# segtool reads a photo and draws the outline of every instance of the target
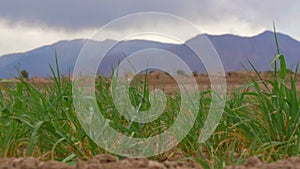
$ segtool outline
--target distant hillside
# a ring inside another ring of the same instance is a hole
[[[274,35],[274,33],[270,31],[266,31],[256,36],[250,37],[242,37],[231,35],[222,35],[218,36],[208,35],[208,37],[214,45],[220,56],[224,65],[226,71],[233,71],[242,70],[241,62],[249,68],[248,59],[255,65],[257,69],[262,71],[271,69],[270,64],[277,52]],[[284,34],[278,33],[280,52],[286,56],[287,64],[289,68],[295,68],[296,64],[300,61],[300,42]]]
[[[51,75],[49,64],[55,65],[54,53],[57,51],[60,69],[63,74],[72,73],[78,55],[86,40],[82,39],[77,40],[67,41],[61,41],[52,45],[44,46],[25,53],[11,54],[0,57],[0,78],[8,78],[17,75],[16,68],[25,69],[29,72],[30,77],[36,76],[43,77],[47,77]],[[267,31],[253,37],[243,37],[232,35],[221,35],[217,36],[213,35],[207,35],[218,52],[226,71],[238,71],[243,69],[242,64],[249,68],[248,61],[249,60],[255,65],[257,69],[262,71],[271,69],[269,64],[276,53],[276,47],[273,32]],[[142,40],[131,40],[129,41],[122,41],[109,52],[100,66],[99,72],[106,75],[111,74],[111,69],[117,65],[118,61],[123,60],[125,56],[142,49],[151,48],[158,48],[170,51],[177,55],[189,65],[193,71],[197,71],[202,74],[205,70],[201,63],[190,49],[184,45],[171,44]],[[279,43],[281,51],[286,57],[288,67],[294,67],[300,60],[300,42],[284,34],[278,34]],[[106,41],[96,42],[98,46],[112,41],[107,40]],[[198,36],[191,39],[187,42],[195,40]]]

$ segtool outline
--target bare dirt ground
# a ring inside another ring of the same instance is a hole
[[[177,84],[174,78],[165,73],[161,72],[155,72],[148,73],[147,77],[149,84],[150,89],[157,88],[161,89],[165,92],[169,94],[173,94],[179,89]],[[259,79],[255,72],[240,71],[238,72],[230,72],[226,73],[226,88],[229,93],[238,88],[241,87],[251,80],[250,76],[254,77],[255,79],[259,81]],[[211,85],[209,77],[207,74],[199,74],[194,76],[197,83],[200,91],[205,91],[211,88]],[[42,88],[46,86],[53,85],[53,83],[50,79],[34,77],[28,80],[31,82],[38,88]],[[0,86],[6,86],[12,83],[18,82],[20,80],[12,79],[2,79],[0,82]],[[264,79],[272,79],[272,72],[262,72],[260,76]],[[300,74],[297,74],[297,80],[296,85],[297,91],[300,91]],[[139,78],[142,80],[144,79],[144,75],[139,75],[135,77],[135,79]],[[131,83],[134,84],[134,79]],[[287,86],[290,83],[287,81]]]
[[[271,163],[262,163],[255,157],[251,157],[253,158],[249,158],[247,162],[243,165],[237,166],[231,166],[225,168],[227,169],[300,169],[300,157],[293,157],[286,160],[281,160]]]
[[[161,163],[143,158],[137,159],[129,158],[119,161],[116,157],[108,155],[97,155],[94,159],[87,161],[80,161],[74,165],[69,165],[55,161],[41,162],[34,158],[30,158],[8,159],[0,160],[0,169],[202,169],[199,165],[193,162],[183,161],[166,161]],[[276,162],[272,163],[264,164],[259,161],[256,157],[251,157],[244,165],[238,166],[229,166],[225,169],[300,169],[300,157],[296,157],[290,158],[286,160],[280,160]]]
[[[152,72],[147,77],[149,81],[150,87],[151,88],[158,88],[163,89],[164,92],[169,93],[174,93],[178,88],[177,84],[174,78],[164,73],[160,72]],[[239,72],[230,72],[226,73],[226,84],[227,92],[232,92],[233,90],[243,86],[246,84],[251,81],[251,75],[255,80],[260,81],[259,77],[253,72],[241,71]],[[200,91],[205,91],[211,88],[211,83],[208,75],[206,74],[201,74],[197,75],[194,75]],[[272,77],[272,73],[270,72],[262,72],[261,74],[261,78],[266,80],[267,79],[271,79]],[[297,80],[296,85],[297,91],[300,91],[300,74],[297,75]],[[289,84],[288,79],[286,83],[289,87]]]
[[[75,165],[69,165],[55,161],[41,162],[34,158],[28,158],[10,159],[0,160],[0,169],[201,169],[201,167],[195,163],[191,162],[176,162],[166,161],[161,163],[143,158],[137,159],[129,158],[119,161],[116,157],[108,155],[97,155],[94,159],[87,161],[80,161]]]

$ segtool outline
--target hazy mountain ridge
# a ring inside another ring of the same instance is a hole
[[[249,66],[248,59],[255,65],[257,69],[262,71],[271,69],[269,64],[277,53],[276,45],[274,35],[274,33],[270,31],[266,31],[256,36],[250,37],[243,37],[228,35],[222,35],[218,36],[208,35],[208,37],[214,45],[220,56],[223,62],[226,71],[233,71],[238,70],[243,68],[237,63],[242,63]],[[285,55],[288,67],[295,67],[300,60],[300,42],[284,34],[278,33],[279,45],[281,53]]]
[[[17,75],[16,68],[25,69],[29,72],[30,77],[36,76],[47,77],[51,74],[48,64],[55,65],[55,50],[58,55],[59,64],[62,74],[67,74],[73,71],[74,66],[79,53],[86,41],[86,39],[76,39],[78,40],[66,41],[61,41],[54,44],[45,46],[23,53],[11,54],[0,57],[0,78],[5,78],[12,77],[12,75]],[[276,46],[273,32],[266,31],[256,36],[250,37],[244,37],[227,34],[225,35],[206,35],[210,40],[219,54],[224,66],[225,71],[237,71],[243,69],[242,64],[248,66],[248,59],[255,65],[258,70],[267,70],[271,69],[269,64],[276,53]],[[107,55],[101,64],[99,71],[103,74],[107,75],[111,73],[112,67],[115,67],[118,63],[118,61],[123,60],[125,56],[142,49],[151,48],[158,48],[172,52],[177,55],[189,65],[193,71],[197,71],[203,73],[205,70],[202,64],[191,50],[185,44],[172,44],[143,40],[137,40],[123,41],[119,42],[110,40],[105,40],[107,41],[93,42],[101,45],[110,42],[119,43]],[[295,66],[300,60],[300,42],[286,35],[278,33],[279,44],[281,51],[286,57],[288,67]],[[197,36],[187,41],[192,41],[199,37]]]

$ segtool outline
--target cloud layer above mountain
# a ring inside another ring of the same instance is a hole
[[[16,0],[0,0],[0,32],[1,36],[6,35],[0,41],[0,54],[18,51],[22,51],[36,47],[40,44],[52,43],[59,40],[77,38],[81,37],[86,38],[90,36],[98,29],[102,26],[120,17],[131,14],[145,12],[160,12],[173,14],[186,19],[198,27],[203,32],[214,34],[230,33],[249,36],[259,33],[267,29],[272,29],[272,21],[275,21],[280,31],[289,34],[296,38],[300,39],[300,31],[299,31],[300,23],[296,21],[300,16],[300,10],[298,10],[300,2],[296,0],[289,0],[285,1],[277,0],[273,1],[269,0],[264,1],[256,0],[249,1],[239,0],[191,0],[187,1],[177,0],[153,0],[149,1],[133,0],[110,0],[108,1],[102,0],[28,0],[24,1]],[[129,29],[133,29],[129,23],[107,33],[107,38],[114,38],[114,34],[124,31],[124,28]],[[180,25],[156,18],[158,22],[166,22],[170,30],[179,29],[184,35],[185,31]],[[141,22],[141,26],[147,26],[147,21]],[[15,43],[16,40],[24,43]],[[35,37],[30,42],[30,37]]]
[[[268,25],[273,20],[279,20],[283,18],[287,19],[293,12],[297,11],[296,7],[300,4],[298,0],[279,1],[266,1],[254,0],[250,1],[234,0],[191,0],[187,1],[177,0],[153,0],[149,1],[133,0],[126,0],[122,1],[118,0],[101,1],[95,0],[55,0],[51,1],[31,0],[22,1],[16,0],[1,0],[0,5],[0,16],[8,20],[13,24],[19,21],[23,21],[38,24],[45,24],[52,27],[60,27],[72,29],[81,29],[89,27],[99,27],[115,19],[129,14],[143,12],[164,12],[169,13],[183,17],[197,24],[205,24],[223,22],[230,20],[235,20],[243,22],[249,22],[249,25],[258,26],[256,25],[264,24]]]

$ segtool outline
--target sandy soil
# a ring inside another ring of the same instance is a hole
[[[69,165],[55,161],[40,162],[34,158],[30,158],[8,159],[0,160],[0,169],[202,169],[199,165],[193,162],[182,161],[178,162],[170,161],[161,162],[161,163],[142,158],[140,159],[136,159],[128,158],[120,161],[115,157],[108,155],[98,155],[93,159],[89,161],[81,161],[74,165]],[[252,157],[242,166],[229,166],[225,169],[300,169],[300,157],[296,157],[285,160],[280,160],[276,162],[272,163],[266,164],[261,163],[256,157]]]

